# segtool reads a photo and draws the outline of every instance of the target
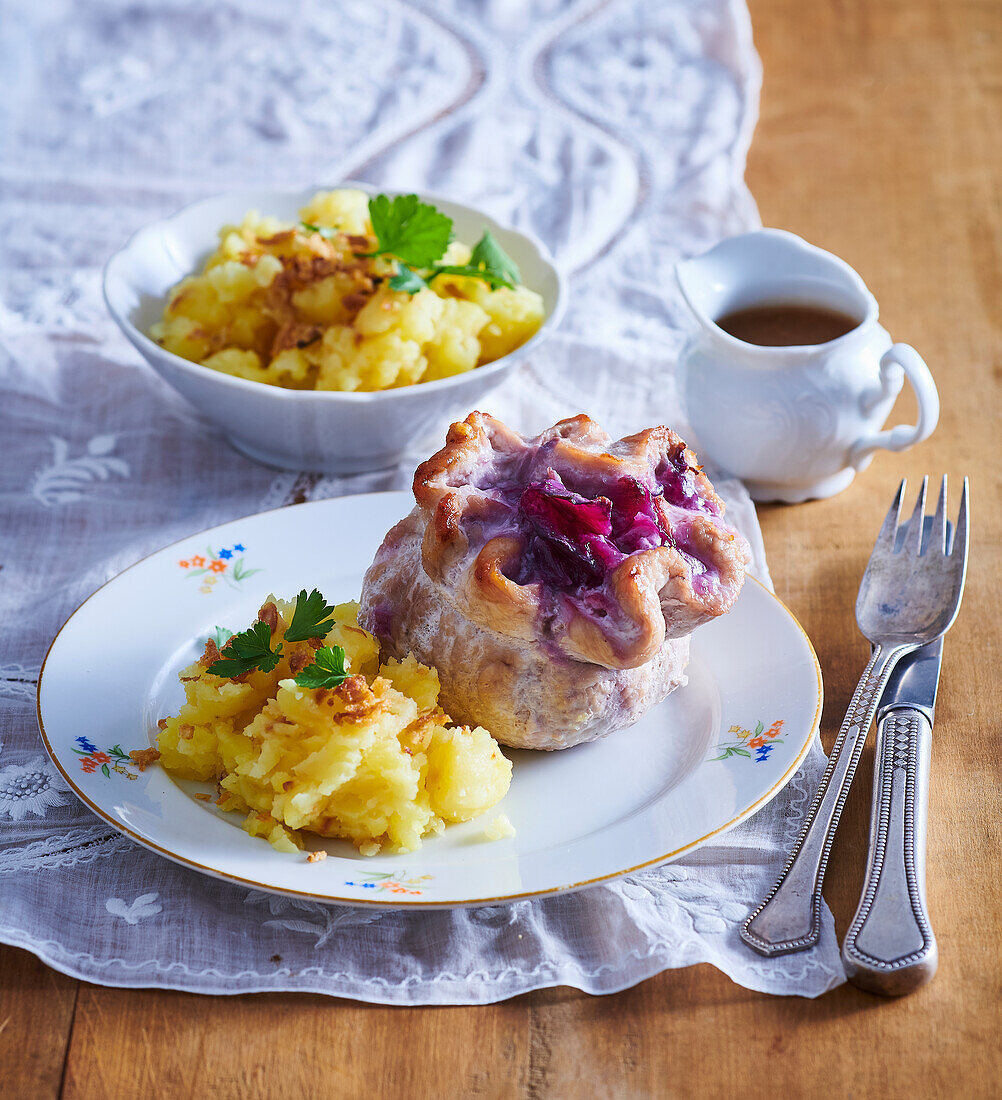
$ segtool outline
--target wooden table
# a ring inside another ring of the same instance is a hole
[[[632,990],[603,999],[560,988],[486,1008],[403,1009],[370,1007],[312,996],[268,995],[211,998],[168,992],[105,989],[67,979],[21,951],[0,947],[0,1079],[5,1097],[248,1096],[725,1096],[999,1097],[1002,997],[1000,792],[999,579],[1002,575],[1002,211],[1002,3],[980,0],[752,0],[752,13],[766,74],[761,117],[747,172],[766,224],[785,227],[839,254],[860,271],[881,303],[884,324],[923,351],[938,381],[944,409],[932,440],[903,456],[882,454],[851,489],[832,501],[760,509],[776,591],[798,615],[816,645],[827,683],[822,736],[830,746],[867,653],[853,621],[854,594],[874,536],[900,475],[973,476],[973,547],[966,605],[946,647],[935,738],[928,868],[929,904],[940,942],[941,968],[934,982],[908,999],[886,1003],[846,986],[814,1002],[751,994],[706,965],[660,975]],[[834,849],[825,893],[843,933],[858,901],[867,835],[871,750],[861,766]],[[894,413],[902,421],[913,416],[912,401],[903,397]]]

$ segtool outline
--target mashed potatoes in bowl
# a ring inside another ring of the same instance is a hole
[[[161,719],[157,745],[160,765],[175,778],[217,782],[217,806],[243,815],[243,828],[283,851],[293,852],[305,847],[301,833],[351,840],[363,855],[419,848],[423,837],[441,833],[448,823],[467,821],[489,810],[507,794],[513,767],[485,728],[456,726],[438,705],[438,673],[409,657],[381,663],[378,640],[357,626],[357,603],[336,606],[323,638],[290,641],[297,601],[268,600],[259,614],[269,649],[279,654],[274,665],[228,676],[222,664],[233,649],[208,641],[204,657],[179,673],[186,700],[176,715]],[[335,646],[340,648],[348,674],[331,687],[313,687],[307,671]]]
[[[186,277],[172,289],[163,317],[149,332],[168,351],[209,368],[252,381],[293,389],[352,391],[381,390],[447,378],[497,360],[522,345],[538,331],[545,314],[542,296],[518,282],[520,276],[489,230],[485,231],[486,250],[451,239],[451,219],[414,196],[369,196],[357,189],[316,192],[293,223],[249,211],[240,224],[221,227],[217,247],[200,272]],[[495,257],[505,270],[487,268],[483,255]],[[406,265],[397,254],[418,258]]]
[[[296,289],[304,323],[322,325],[324,334],[302,347],[275,349],[308,353],[303,359],[286,355],[277,375],[305,388],[291,388],[244,377],[236,367],[255,367],[254,362],[238,353],[251,350],[252,334],[243,330],[246,345],[199,346],[186,312],[197,308],[198,295],[179,306],[172,325],[171,292],[196,272],[226,283],[232,258],[206,271],[206,264],[221,246],[220,227],[232,226],[239,231],[249,209],[277,219],[273,227],[300,226],[302,213],[317,195],[317,186],[302,190],[246,188],[196,202],[142,228],[105,265],[104,294],[108,308],[125,335],[157,373],[216,426],[224,439],[253,460],[290,470],[342,474],[382,469],[397,464],[415,443],[448,422],[464,416],[502,382],[523,358],[534,354],[559,322],[566,300],[566,284],[544,246],[529,233],[504,226],[483,211],[434,195],[418,195],[451,221],[454,238],[473,250],[488,230],[518,270],[521,287],[538,294],[544,309],[541,323],[533,335],[513,347],[520,322],[502,332],[492,331],[492,320],[477,332],[478,350],[455,324],[438,340],[426,339],[423,319],[408,311],[402,320],[395,311],[379,310],[378,316],[401,322],[416,338],[363,332],[360,346],[365,350],[349,362],[340,355],[338,342],[346,339],[336,315],[322,312],[334,306],[326,297],[330,284],[301,295]],[[462,290],[463,277],[432,276],[431,296],[447,322],[457,314],[473,315],[459,300],[476,305],[490,316],[490,305],[512,297],[506,292],[491,299],[492,287],[469,282],[461,299],[434,289],[447,281]],[[258,370],[269,364],[278,330],[256,332]],[[376,198],[379,189],[355,182],[334,189]],[[360,388],[319,389],[321,357],[325,364],[325,378]],[[192,359],[168,349],[169,343],[181,350],[186,330],[196,341],[189,348]],[[389,344],[397,350],[385,363],[372,353]],[[195,359],[225,353],[209,370]],[[361,388],[382,378],[390,380],[390,388]],[[395,257],[385,254],[372,262],[393,267]],[[426,359],[419,384],[406,383]],[[447,373],[469,362],[474,351],[478,366]],[[412,298],[400,298],[402,315]],[[461,259],[465,253],[454,250],[448,259]],[[163,345],[150,334],[157,325]],[[219,323],[219,316],[205,315],[206,322]],[[296,334],[291,327],[279,343]],[[257,277],[265,277],[271,260]],[[240,265],[247,277],[253,268]]]

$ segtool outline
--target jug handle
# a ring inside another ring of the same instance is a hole
[[[879,448],[895,451],[902,451],[926,439],[938,424],[940,405],[938,391],[928,366],[914,348],[904,343],[896,343],[882,357],[880,363],[881,378],[885,393],[889,389],[893,368],[898,367],[903,370],[916,395],[918,406],[918,419],[915,425],[901,425],[865,436],[858,441],[851,450],[849,458],[851,465],[857,469]]]

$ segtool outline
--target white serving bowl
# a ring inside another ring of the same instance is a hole
[[[248,209],[296,222],[299,210],[320,187],[300,191],[245,189],[202,200],[137,231],[123,248],[110,259],[104,271],[104,294],[109,310],[129,340],[160,375],[220,428],[233,446],[255,460],[282,468],[344,474],[394,466],[413,439],[438,425],[467,415],[486,393],[498,386],[521,359],[537,348],[556,325],[564,308],[564,283],[544,245],[530,235],[502,226],[481,211],[434,195],[420,194],[453,219],[456,236],[472,245],[488,227],[518,266],[525,285],[541,294],[547,314],[538,332],[520,348],[492,363],[446,379],[377,392],[297,391],[242,379],[193,363],[165,350],[146,334],[162,316],[169,290],[184,277],[198,270],[217,245],[218,230],[225,224],[240,224]],[[332,186],[356,188],[372,195],[381,189],[362,183],[348,182]]]

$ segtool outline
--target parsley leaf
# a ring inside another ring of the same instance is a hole
[[[520,274],[517,266],[503,249],[497,240],[489,230],[485,230],[480,240],[474,248],[468,265],[445,265],[434,267],[431,277],[447,274],[478,278],[488,283],[493,291],[501,286],[511,288],[520,282]]]
[[[490,231],[485,229],[483,235],[471,254],[470,265],[482,269],[506,285],[518,284],[521,280],[519,270],[514,261],[510,258]]]
[[[427,286],[430,279],[447,274],[481,279],[493,290],[503,287],[512,288],[520,282],[519,269],[490,231],[486,229],[472,252],[468,263],[463,265],[436,265],[443,256],[452,237],[452,220],[430,204],[423,202],[414,194],[391,197],[381,193],[369,199],[369,214],[378,245],[375,251],[355,254],[361,257],[392,256],[398,260],[397,272],[388,281],[391,290],[414,294]]]
[[[215,643],[220,650],[233,635],[233,631],[229,630],[228,628],[216,625],[210,637]]]
[[[324,647],[316,651],[313,663],[302,670],[295,678],[295,682],[300,686],[308,688],[332,688],[340,686],[347,677],[348,664],[345,652],[342,647],[335,645],[330,647]]]
[[[310,223],[300,222],[298,227],[307,232],[320,234],[325,239],[330,240],[336,238],[339,232],[337,228],[322,226]]]
[[[397,273],[389,279],[388,286],[395,291],[404,291],[411,294],[416,293],[428,285],[425,279],[410,268],[399,263]]]
[[[308,640],[316,637],[323,638],[333,625],[333,621],[329,618],[334,609],[326,603],[325,599],[318,590],[314,589],[308,594],[304,588],[297,597],[295,610],[291,621],[285,633],[285,639],[291,642]]]
[[[414,194],[389,197],[383,193],[371,198],[368,205],[370,219],[379,247],[370,256],[390,254],[410,267],[421,268],[431,267],[445,252],[452,235],[452,220],[433,206],[423,202]]]
[[[206,671],[217,676],[231,678],[251,671],[256,668],[266,672],[272,671],[278,663],[282,650],[281,642],[273,652],[271,646],[271,632],[269,626],[261,621],[257,621],[248,630],[232,635],[226,643],[220,660],[213,662]]]

